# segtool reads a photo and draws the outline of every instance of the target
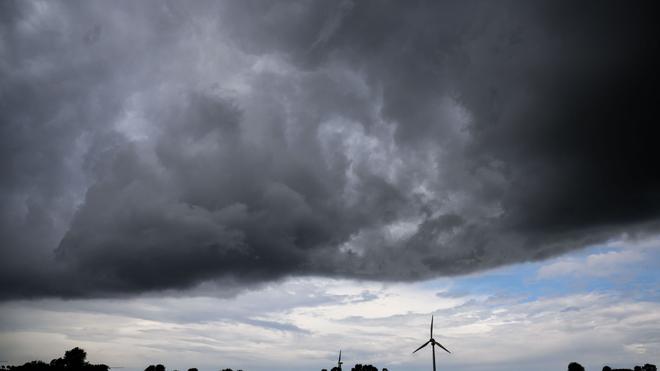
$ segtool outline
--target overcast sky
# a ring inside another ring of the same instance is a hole
[[[0,320],[0,357],[16,362],[59,355],[68,346],[81,345],[106,363],[125,362],[138,370],[151,361],[212,369],[225,366],[258,370],[329,368],[339,346],[356,359],[412,370],[427,363],[407,350],[422,340],[432,313],[457,355],[446,359],[457,369],[502,370],[539,362],[555,369],[579,355],[595,366],[606,354],[631,367],[636,355],[660,354],[657,275],[660,216],[659,128],[657,122],[660,42],[654,2],[573,1],[192,1],[6,1],[0,2]],[[501,352],[486,351],[495,342]],[[565,347],[589,342],[588,348]]]

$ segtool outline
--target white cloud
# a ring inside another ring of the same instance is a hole
[[[584,257],[566,257],[560,258],[542,266],[538,271],[537,278],[544,279],[571,276],[604,277],[609,277],[624,274],[628,271],[634,271],[636,264],[643,261],[648,250],[657,249],[660,245],[657,240],[653,240],[654,244],[646,243],[639,245],[626,245],[622,247],[621,242],[610,246],[617,246],[618,250],[591,254]]]
[[[439,363],[457,370],[507,370],[528,365],[538,371],[562,369],[571,360],[602,368],[601,362],[625,364],[654,361],[652,355],[660,353],[660,302],[637,302],[607,294],[584,293],[528,301],[476,295],[436,295],[451,286],[449,279],[412,284],[395,284],[307,278],[268,285],[232,298],[201,297],[183,298],[140,298],[125,300],[60,301],[56,300],[14,302],[2,304],[0,348],[14,364],[37,358],[50,360],[72,346],[83,346],[92,360],[139,370],[151,363],[162,362],[170,369],[197,367],[203,370],[216,370],[220,367],[242,368],[246,370],[309,370],[332,367],[338,349],[343,349],[346,364],[365,362],[395,370],[422,370],[428,367],[430,355],[425,350],[412,355],[412,351],[426,340],[431,313],[435,315],[435,338],[452,351],[451,355],[437,354]]]

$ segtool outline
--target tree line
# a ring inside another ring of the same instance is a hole
[[[356,364],[352,369],[351,367],[351,371],[378,371],[378,368],[374,366],[369,364],[369,365]],[[342,371],[342,369],[338,367],[334,367],[330,370],[333,371]],[[388,371],[388,369],[383,367],[382,371]],[[327,369],[323,369],[320,371],[327,371]]]
[[[65,352],[63,357],[54,359],[47,363],[39,360],[31,361],[19,366],[0,366],[0,371],[109,371],[110,367],[104,364],[92,364],[86,361],[87,354],[83,349],[76,347]],[[631,369],[613,369],[608,366],[603,366],[602,371],[657,371],[657,366],[648,363],[642,366],[635,366]],[[372,365],[368,365],[356,364],[350,371],[378,371],[378,368]],[[571,362],[568,366],[568,371],[585,371],[585,368],[577,362]],[[166,371],[165,365],[160,364],[147,366],[144,371]],[[333,367],[330,371],[343,371],[338,367]],[[198,371],[198,368],[189,368],[188,371]],[[230,368],[226,368],[219,371],[234,371]],[[381,371],[389,371],[386,367]],[[322,369],[322,371],[327,371],[327,369]],[[240,369],[236,371],[244,371]]]
[[[38,360],[28,362],[22,365],[14,366],[15,365],[4,366],[0,366],[0,371],[109,371],[110,366],[103,364],[91,364],[86,361],[87,353],[79,347],[74,348],[65,352],[64,357],[57,358],[52,360],[48,363]],[[147,366],[144,371],[166,371],[165,365],[160,364]],[[198,368],[189,368],[188,371],[198,371]],[[234,371],[230,368],[226,368],[219,371]],[[244,371],[240,369],[236,371]]]
[[[64,357],[54,359],[47,363],[40,360],[31,361],[19,366],[2,366],[2,369],[16,371],[108,371],[110,367],[104,364],[91,364],[86,361],[87,352],[80,348],[77,347],[65,352]]]
[[[621,369],[617,368],[618,369],[613,369],[607,365],[602,368],[602,371],[657,371],[656,365],[646,363],[644,366],[636,366],[632,369],[626,368]],[[585,368],[577,362],[571,362],[568,366],[568,371],[585,371]]]

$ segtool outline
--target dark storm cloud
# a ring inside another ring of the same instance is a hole
[[[656,233],[660,204],[655,107],[658,102],[657,42],[653,3],[467,2],[279,2],[230,1],[217,3],[123,2],[6,2],[2,3],[0,51],[1,178],[0,233],[4,266],[0,273],[3,298],[46,296],[104,296],[165,289],[184,289],[209,280],[238,287],[295,275],[320,275],[402,280],[461,273],[550,256],[626,234]]]

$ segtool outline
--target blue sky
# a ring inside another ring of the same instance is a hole
[[[370,363],[393,370],[426,370],[431,365],[427,348],[411,356],[410,352],[426,340],[431,315],[435,316],[435,338],[452,351],[452,355],[438,354],[438,363],[456,370],[504,370],[530,368],[541,371],[563,369],[569,361],[577,361],[591,369],[599,369],[604,365],[627,367],[648,362],[657,363],[660,352],[660,312],[657,265],[660,261],[660,239],[617,242],[592,247],[544,261],[519,264],[461,277],[443,278],[409,284],[327,279],[318,277],[296,278],[258,287],[234,296],[224,297],[210,285],[203,285],[190,294],[153,295],[118,299],[12,301],[3,304],[0,326],[0,357],[18,364],[35,358],[50,360],[75,345],[87,349],[91,360],[138,371],[152,363],[164,363],[170,370],[194,367],[209,371],[224,367],[248,370],[311,370],[332,367],[338,349],[342,348],[346,364]]]
[[[453,281],[453,290],[479,294],[498,293],[522,296],[527,296],[531,301],[538,298],[584,292],[615,292],[621,295],[653,301],[658,301],[658,284],[660,277],[657,267],[660,257],[659,250],[654,246],[655,242],[648,242],[648,245],[631,247],[620,243],[593,246],[545,261],[517,264],[473,275],[458,278]],[[602,261],[588,265],[594,259]],[[551,272],[547,274],[549,267]]]

